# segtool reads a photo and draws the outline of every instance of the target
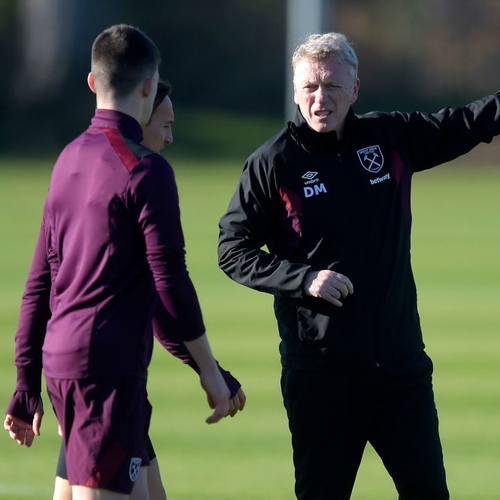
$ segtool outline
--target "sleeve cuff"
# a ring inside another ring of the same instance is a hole
[[[230,391],[230,398],[232,399],[236,395],[238,391],[241,387],[241,385],[237,379],[228,371],[224,370],[217,362],[219,370],[221,373]]]
[[[218,362],[216,361],[219,370],[227,386],[230,391],[230,398],[232,399],[237,393],[241,386],[240,382],[228,371],[222,368]],[[199,368],[195,361],[192,358],[188,360],[183,362],[188,365],[199,374],[200,373]]]
[[[17,366],[17,376],[16,391],[25,392],[34,392],[41,393],[41,367],[37,366],[30,365],[28,366]]]
[[[16,391],[12,397],[6,412],[8,414],[16,417],[29,424],[31,424],[33,420],[40,398],[40,392],[32,391]]]

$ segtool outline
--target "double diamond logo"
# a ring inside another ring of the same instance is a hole
[[[301,177],[304,179],[309,181],[315,178],[318,174],[318,172],[308,171]]]

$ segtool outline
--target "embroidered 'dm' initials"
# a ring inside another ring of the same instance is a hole
[[[323,193],[327,193],[326,187],[323,182],[322,184],[317,176],[319,172],[313,171],[309,171],[302,175],[302,179],[304,179],[304,184],[303,188],[304,196],[307,198]]]
[[[318,184],[313,185],[315,186],[306,186],[302,189],[304,189],[304,194],[306,198],[309,198],[313,196],[318,195],[322,193],[327,193],[326,186],[322,183]]]

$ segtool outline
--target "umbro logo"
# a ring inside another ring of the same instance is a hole
[[[304,179],[309,181],[315,178],[318,174],[318,172],[308,171],[301,177]]]

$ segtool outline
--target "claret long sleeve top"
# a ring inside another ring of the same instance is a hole
[[[128,115],[115,111],[98,109],[88,129],[65,148],[55,164],[45,205],[40,233],[22,301],[20,317],[16,338],[17,391],[33,394],[40,392],[42,366],[47,377],[68,379],[91,377],[124,376],[145,377],[152,352],[152,319],[157,299],[162,309],[162,318],[169,326],[155,332],[160,341],[181,343],[201,336],[205,331],[198,299],[187,270],[177,191],[173,170],[164,158],[141,145],[142,130],[138,122]],[[27,395],[19,394],[9,409],[19,403]]]

